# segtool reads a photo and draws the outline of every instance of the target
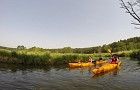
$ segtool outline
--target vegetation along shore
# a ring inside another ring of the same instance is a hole
[[[112,53],[118,54],[121,57],[128,57],[135,58],[138,60],[140,60],[140,37],[135,37],[125,40],[121,40],[117,42],[114,42],[110,44],[101,46],[85,48],[76,48],[66,47],[59,49],[46,49],[35,47],[31,47],[33,48],[25,49],[27,48],[23,46],[19,46],[16,48],[10,48],[1,46],[0,49],[0,62],[3,63],[21,64],[26,65],[58,65],[67,64],[70,62],[77,62],[80,60],[83,62],[87,62],[90,55],[93,59],[97,60],[100,57],[109,58],[110,56],[110,55],[107,50],[107,49],[111,49]]]

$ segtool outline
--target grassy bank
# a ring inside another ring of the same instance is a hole
[[[59,53],[51,53],[47,51],[33,50],[17,50],[11,51],[13,50],[8,50],[0,49],[0,62],[5,63],[21,64],[26,65],[57,65],[68,64],[70,62],[78,62],[79,60],[83,62],[87,62],[89,58],[90,55],[92,58],[97,60],[98,58],[102,56],[103,57],[109,57],[110,55],[109,53],[97,54],[98,53],[90,54],[85,54],[69,53],[63,53],[65,54]]]
[[[87,62],[89,58],[90,55],[94,60],[96,60],[100,57],[105,57],[107,58],[111,56],[109,53],[105,53],[99,54],[100,53],[86,54],[69,53],[63,53],[65,54],[59,53],[51,53],[45,50],[31,50],[27,49],[23,50],[12,50],[0,49],[0,62],[3,63],[21,64],[26,65],[35,65],[33,66],[46,65],[44,66],[49,65],[55,66],[57,65],[68,64],[70,62],[78,62],[80,60],[83,62]],[[132,51],[124,51],[123,52],[119,52],[115,53],[117,54],[121,57],[128,57],[130,56],[135,58],[136,55],[139,59],[139,55],[140,53],[136,53],[135,51],[135,53]]]

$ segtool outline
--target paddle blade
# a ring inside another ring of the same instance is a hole
[[[112,50],[108,49],[108,52],[111,53],[111,51]]]

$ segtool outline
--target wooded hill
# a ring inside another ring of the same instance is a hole
[[[131,50],[135,50],[140,49],[140,37],[133,37],[135,38],[131,38],[123,40],[122,40],[115,42],[112,43],[107,45],[106,44],[102,46],[91,47],[85,48],[76,48],[72,49],[71,47],[65,47],[61,49],[47,49],[52,52],[67,53],[84,53],[88,54],[95,53],[107,53],[108,51],[106,50],[111,49],[112,51],[112,52],[127,51]]]
[[[91,47],[85,48],[75,48],[67,47],[56,49],[46,49],[35,47],[29,48],[29,50],[33,50],[31,49],[35,50],[44,51],[46,50],[52,53],[83,53],[87,54],[96,53],[107,53],[107,50],[110,49],[112,50],[112,52],[127,51],[131,50],[135,50],[140,49],[140,37],[133,37],[135,38],[131,38],[123,40],[122,40],[115,42],[112,43],[107,45],[106,44],[102,46]],[[12,48],[0,46],[0,49],[17,50],[22,50],[27,48],[25,47],[22,45],[23,46],[19,46],[16,48]]]

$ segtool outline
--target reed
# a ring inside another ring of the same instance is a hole
[[[130,55],[131,58],[134,58],[140,61],[140,50],[136,51],[133,51]]]
[[[91,56],[94,60],[98,60],[100,56],[101,57],[105,57],[107,58],[111,56],[109,53],[102,53],[86,54],[70,53],[51,53],[47,51],[33,50],[26,49],[24,50],[14,50],[16,51],[6,50],[0,49],[0,62],[9,63],[18,64],[29,65],[40,66],[38,65],[47,66],[55,66],[64,64],[68,64],[70,62],[77,62],[79,61],[84,62],[88,62],[89,56]],[[130,56],[135,58],[136,57],[140,58],[140,52],[139,54],[140,50],[139,52],[133,52],[133,54],[131,50],[131,52],[126,51],[124,52],[119,52],[117,53],[118,55],[123,57]]]

